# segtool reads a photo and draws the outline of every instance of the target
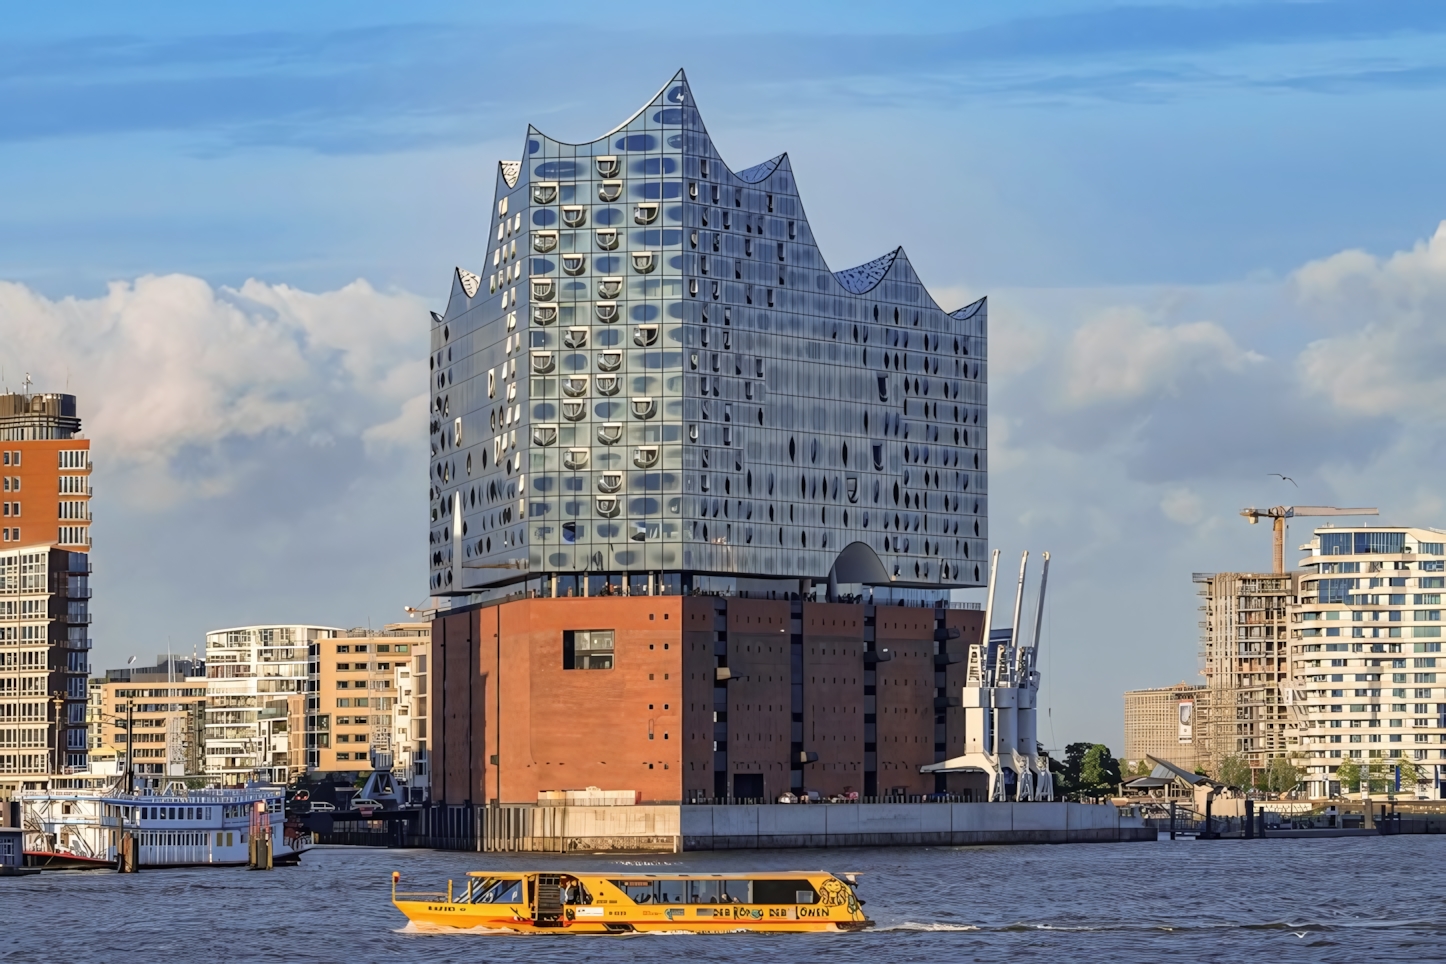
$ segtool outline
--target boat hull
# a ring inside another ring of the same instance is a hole
[[[25,851],[24,855],[26,866],[49,870],[62,870],[95,869],[114,870],[116,861],[62,852],[36,851]]]

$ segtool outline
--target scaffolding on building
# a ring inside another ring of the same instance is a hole
[[[1239,757],[1257,775],[1264,773],[1273,758],[1289,755],[1289,732],[1294,729],[1285,698],[1288,691],[1288,607],[1297,594],[1299,573],[1195,573],[1193,579],[1201,598],[1201,671],[1206,680],[1206,699],[1197,712],[1202,740],[1199,757],[1212,774],[1219,774],[1222,761],[1229,756]]]

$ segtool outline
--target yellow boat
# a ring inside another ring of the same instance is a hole
[[[411,921],[448,927],[489,929],[520,933],[549,932],[612,934],[660,931],[719,932],[786,932],[857,931],[873,926],[856,895],[857,875],[822,872],[773,872],[753,874],[660,874],[479,871],[468,873],[466,887],[457,892],[449,879],[446,893],[399,892],[400,873],[392,874],[392,903]]]

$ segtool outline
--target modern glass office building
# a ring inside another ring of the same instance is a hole
[[[736,172],[723,162],[705,128],[681,71],[646,106],[596,141],[564,144],[530,128],[521,160],[500,162],[480,270],[457,269],[445,314],[433,315],[431,342],[431,593],[462,597],[521,582],[545,595],[672,592],[707,588],[798,591],[800,579],[933,591],[982,585],[987,578],[986,307],[984,299],[950,312],[936,305],[900,247],[862,266],[831,272],[817,249],[786,154]]]

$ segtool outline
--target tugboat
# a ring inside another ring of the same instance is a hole
[[[873,926],[856,895],[857,874],[817,872],[764,872],[756,874],[654,874],[478,871],[469,873],[460,892],[449,879],[446,892],[399,892],[400,873],[392,874],[392,903],[411,921],[454,928],[473,928],[518,933],[554,932],[598,934],[681,931],[718,933],[731,932],[773,933],[782,932],[857,931]]]

